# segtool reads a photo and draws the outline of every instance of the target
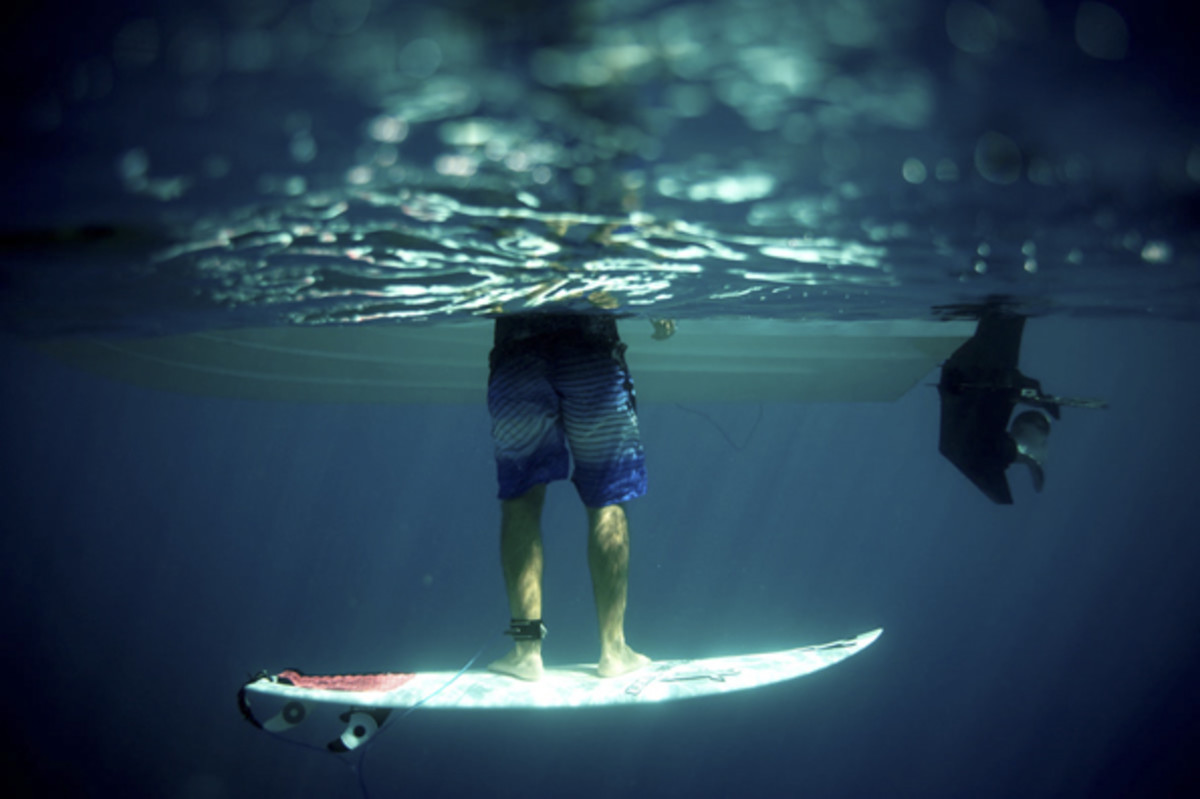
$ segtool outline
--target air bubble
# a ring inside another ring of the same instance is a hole
[[[904,161],[902,168],[902,176],[908,183],[915,184],[920,184],[926,181],[927,171],[925,166],[921,160],[914,157],[910,157]]]
[[[1096,59],[1117,61],[1124,59],[1128,51],[1129,37],[1128,27],[1120,13],[1107,4],[1096,2],[1082,2],[1078,9],[1075,22],[1075,33],[1076,43],[1084,53]]]
[[[1173,255],[1173,250],[1170,244],[1166,242],[1157,240],[1153,240],[1146,242],[1141,251],[1141,256],[1143,260],[1149,263],[1166,263],[1170,261]]]
[[[963,52],[977,55],[989,52],[995,48],[998,36],[998,27],[992,12],[979,3],[966,0],[956,0],[947,7],[945,23],[947,34],[951,42]]]
[[[129,150],[121,156],[117,166],[118,171],[123,180],[128,181],[144,178],[149,170],[149,156],[143,148],[138,147]]]

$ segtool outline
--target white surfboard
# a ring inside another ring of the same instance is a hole
[[[756,688],[800,677],[847,659],[873,643],[883,631],[879,629],[845,640],[770,653],[688,660],[660,660],[629,674],[613,678],[598,677],[595,664],[548,668],[540,682],[527,682],[481,669],[456,672],[401,673],[313,676],[291,670],[272,675],[263,674],[248,682],[239,693],[239,704],[245,717],[261,729],[338,752],[353,750],[371,737],[395,708],[462,709],[575,708],[656,703]]]

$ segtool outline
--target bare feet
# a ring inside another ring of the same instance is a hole
[[[651,662],[650,658],[635,651],[626,644],[622,643],[607,652],[602,652],[598,667],[598,672],[601,677],[615,677],[635,671],[644,667]]]
[[[489,664],[488,669],[500,673],[528,681],[538,681],[543,675],[544,671],[541,651],[517,646],[507,655]]]

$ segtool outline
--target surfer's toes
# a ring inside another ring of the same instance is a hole
[[[520,655],[515,650],[504,657],[488,665],[489,670],[527,681],[537,681],[543,676],[544,670],[541,654],[531,653]]]
[[[626,645],[619,651],[610,655],[602,655],[597,670],[601,677],[614,677],[629,673],[645,667],[651,663],[650,658],[633,650]]]

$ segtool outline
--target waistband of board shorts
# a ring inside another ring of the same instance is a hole
[[[575,339],[610,344],[620,341],[615,317],[607,314],[569,314],[529,313],[500,316],[496,318],[494,345],[497,349],[505,348],[525,341],[547,337],[559,339]]]

